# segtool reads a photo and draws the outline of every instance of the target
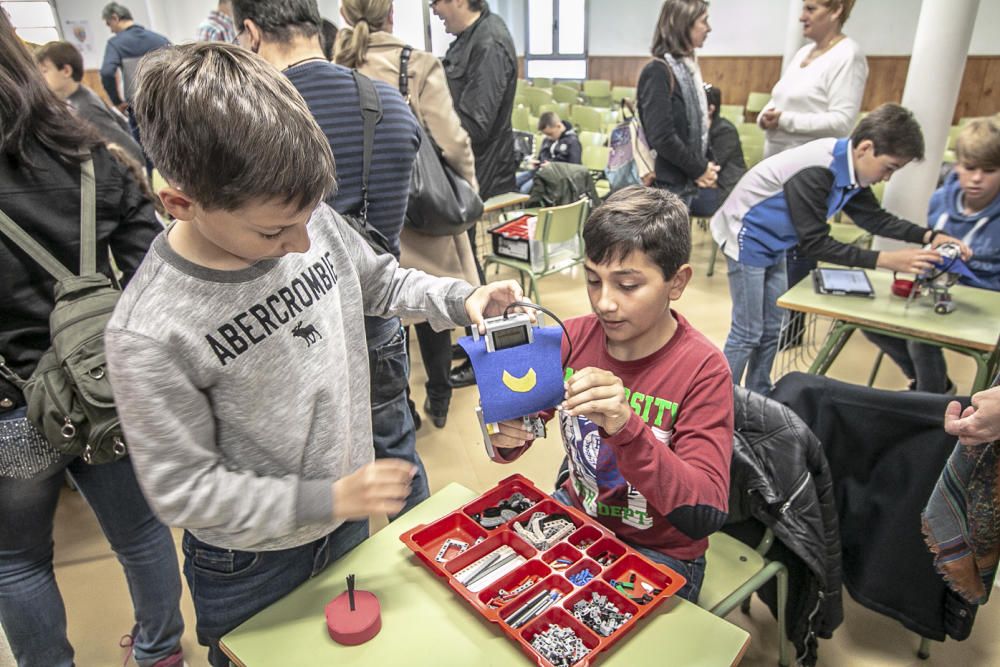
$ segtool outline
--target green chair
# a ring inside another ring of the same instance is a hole
[[[553,102],[542,104],[539,108],[539,116],[547,111],[553,111],[562,119],[570,119],[571,105],[566,103]]]
[[[954,125],[949,128],[947,144],[946,145],[946,149],[952,151],[956,150],[956,144],[957,138],[959,134],[964,127],[960,125]]]
[[[738,126],[744,122],[744,114],[745,110],[742,105],[733,105],[721,104],[719,110],[720,116],[727,119],[736,126]]]
[[[610,153],[610,149],[606,146],[598,144],[584,144],[582,150],[582,164],[590,171],[595,183],[595,188],[602,201],[610,192],[610,184],[606,178],[606,170],[608,163]]]
[[[636,88],[623,86],[614,86],[611,90],[611,98],[614,103],[617,104],[626,99],[631,100],[636,98]]]
[[[553,84],[552,79],[548,77],[533,77],[530,79],[532,87],[547,89],[551,89]]]
[[[526,101],[532,112],[535,116],[539,115],[540,105],[553,102],[553,96],[551,91],[546,89],[534,87],[528,87],[522,92],[522,96]]]
[[[588,80],[583,81],[582,93],[584,99],[589,106],[605,107],[609,107],[611,103],[611,82],[608,80]]]
[[[570,104],[574,104],[579,103],[579,93],[577,89],[560,83],[561,84],[555,84],[552,88],[552,94],[555,101]]]
[[[748,613],[750,596],[774,577],[777,585],[777,620],[779,636],[779,666],[786,667],[790,666],[789,645],[786,634],[786,609],[788,589],[788,571],[782,563],[768,560],[763,556],[770,548],[774,540],[773,532],[768,528],[756,550],[723,532],[716,532],[709,537],[709,545],[706,555],[706,570],[698,601],[699,606],[720,617],[725,617],[738,606]]]
[[[757,116],[764,108],[768,101],[770,101],[770,94],[759,92],[749,92],[745,107],[745,111],[747,120],[755,122]]]
[[[526,279],[530,277],[530,287],[525,290],[535,303],[541,304],[538,281],[546,277],[582,263],[584,259],[582,233],[583,224],[589,212],[589,199],[583,198],[575,202],[561,206],[537,209],[536,240],[531,241],[532,258],[536,261],[526,261],[490,254],[485,257],[483,265],[484,274],[490,265],[505,266],[518,272],[521,285],[524,289]]]
[[[762,160],[764,149],[763,140],[754,140],[749,139],[741,141],[745,163],[748,169],[751,168]]]
[[[529,82],[523,79],[516,79],[516,94],[522,93],[524,89],[530,86]]]
[[[583,147],[590,146],[604,146],[607,140],[607,136],[601,132],[589,131],[584,130],[579,132],[578,135],[580,142]]]
[[[531,123],[529,109],[523,105],[513,108],[511,117],[512,129],[532,133],[536,131],[536,129]]]
[[[561,80],[558,84],[570,87],[579,92],[582,88],[582,81],[578,80]]]
[[[577,105],[572,108],[571,115],[571,120],[578,131],[604,132],[605,127],[604,117],[601,110],[586,106],[581,105]]]

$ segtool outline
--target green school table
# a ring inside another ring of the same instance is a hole
[[[972,357],[978,366],[971,392],[986,389],[997,370],[1000,330],[1000,292],[957,285],[950,290],[956,310],[946,315],[935,314],[928,298],[915,299],[907,305],[906,299],[891,294],[892,273],[868,270],[867,274],[875,290],[876,298],[816,294],[811,279],[802,280],[778,299],[777,305],[790,310],[829,317],[834,320],[834,326],[807,372],[815,374],[825,374],[853,332],[859,330],[885,334],[900,338],[933,344]]]
[[[414,525],[429,523],[476,497],[475,492],[453,482],[376,534],[317,577],[309,581],[223,638],[222,649],[238,667],[312,667],[320,665],[358,666],[508,667],[533,664],[532,660],[494,625],[481,618],[438,577],[421,564],[398,537]],[[749,633],[676,596],[663,603],[652,615],[598,659],[601,665],[637,667],[648,666],[716,667],[738,664],[749,643]],[[339,646],[329,638],[324,619],[324,605],[345,589],[345,576],[355,572],[359,588],[375,592],[382,606],[382,630],[372,641],[356,647]]]

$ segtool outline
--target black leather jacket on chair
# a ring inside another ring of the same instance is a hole
[[[763,525],[772,528],[776,541],[765,557],[783,562],[789,570],[789,589],[787,613],[787,636],[795,645],[799,664],[815,665],[818,637],[829,638],[843,620],[841,550],[838,522],[830,471],[820,442],[796,414],[786,406],[740,387],[735,387],[735,432],[732,464],[729,524],[722,530],[754,546],[759,542]],[[776,613],[776,586],[773,580],[759,591],[763,601]]]

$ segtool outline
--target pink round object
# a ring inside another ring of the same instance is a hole
[[[381,628],[380,606],[377,597],[368,591],[355,590],[355,611],[350,610],[349,597],[346,591],[332,600],[325,608],[326,623],[331,638],[342,645],[357,645],[368,641],[378,634]]]

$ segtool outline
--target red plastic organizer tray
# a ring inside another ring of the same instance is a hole
[[[532,639],[553,624],[572,629],[590,651],[573,666],[586,667],[629,632],[661,603],[685,585],[684,577],[666,566],[653,563],[616,538],[613,533],[576,509],[557,502],[522,475],[516,474],[505,479],[481,496],[430,524],[416,526],[399,537],[431,571],[445,579],[449,586],[486,620],[495,623],[541,667],[551,667],[551,663],[531,647]],[[567,514],[574,525],[574,531],[546,551],[539,551],[513,529],[514,522],[523,522],[538,512]],[[506,546],[526,561],[477,592],[471,591],[456,579],[455,575],[497,549]],[[632,617],[606,638],[573,616],[573,606],[580,599],[590,600],[594,591],[604,596],[624,613],[631,613]],[[493,506],[519,492],[535,505],[505,523],[492,529],[484,528],[472,517]],[[544,589],[560,591],[561,596],[556,603],[521,627],[512,629],[507,620]],[[608,582],[629,582],[633,574],[634,596],[643,596],[645,582],[658,591],[647,604],[639,604],[623,595]],[[513,589],[532,574],[537,581],[498,608],[489,606],[500,590]],[[595,576],[581,587],[572,583],[568,577],[588,567]],[[442,549],[449,539],[470,545],[464,552],[454,548]],[[603,557],[612,561],[602,566],[595,559]],[[564,569],[557,569],[568,561],[573,561]],[[444,563],[435,559],[443,552]]]

